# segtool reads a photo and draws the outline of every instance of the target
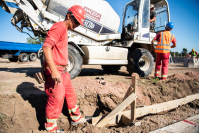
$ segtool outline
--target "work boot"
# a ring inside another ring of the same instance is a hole
[[[79,121],[75,122],[72,122],[71,120],[71,125],[74,126],[79,125],[77,124],[82,124],[86,123],[86,120],[83,118],[82,117]]]

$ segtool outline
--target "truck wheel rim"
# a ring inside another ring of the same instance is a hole
[[[42,47],[38,52],[38,56],[41,60],[43,57],[43,52]]]
[[[146,56],[142,56],[139,60],[139,68],[143,71],[147,71],[149,69],[150,65],[150,61],[148,57]]]
[[[74,59],[69,53],[68,58],[68,71],[71,71],[74,66],[75,62],[74,63]]]
[[[37,56],[36,58],[36,55],[32,55],[31,59],[32,57],[32,60],[36,60]]]
[[[23,60],[27,60],[28,59],[27,55],[23,55],[22,58]]]

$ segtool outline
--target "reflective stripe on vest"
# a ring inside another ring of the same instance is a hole
[[[192,56],[196,56],[196,52],[194,52],[196,51],[192,52]]]
[[[171,48],[170,44],[171,44],[173,37],[173,35],[168,31],[163,31],[165,32],[161,32],[160,40],[159,41],[156,46],[155,52],[158,53],[169,53]]]

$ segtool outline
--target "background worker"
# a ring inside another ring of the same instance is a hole
[[[193,48],[192,51],[188,54],[192,56],[190,57],[196,57],[198,54]]]
[[[156,12],[153,10],[155,9],[153,4],[151,4],[150,7],[150,17],[149,21],[150,23],[150,27],[151,29],[155,27],[156,16]]]
[[[45,59],[44,63],[45,71],[46,82],[45,83],[45,91],[48,97],[47,99],[46,110],[46,120],[45,127],[47,131],[52,132],[57,130],[57,125],[56,121],[60,115],[63,107],[64,100],[66,100],[67,106],[71,120],[71,125],[76,125],[80,123],[83,123],[81,118],[82,118],[79,108],[76,104],[77,98],[76,99],[76,94],[71,82],[69,73],[66,69],[66,65],[68,64],[68,29],[73,30],[81,24],[82,26],[85,19],[85,12],[83,8],[81,6],[75,5],[68,9],[68,12],[64,21],[61,21],[56,23],[52,26],[47,34],[47,38],[45,40],[43,47],[42,46]]]
[[[165,31],[163,32],[158,33],[154,38],[151,43],[151,50],[154,50],[157,54],[156,64],[155,69],[155,77],[157,78],[159,76],[159,72],[161,67],[161,60],[162,62],[162,67],[161,76],[161,80],[163,80],[167,79],[168,70],[168,66],[170,51],[170,49],[176,47],[176,43],[177,43],[175,36],[170,33],[174,26],[172,22],[170,22],[166,24]],[[155,39],[158,42],[155,49],[154,48],[154,43]],[[172,41],[173,45],[171,47],[171,43]]]

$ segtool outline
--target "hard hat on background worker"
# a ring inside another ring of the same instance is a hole
[[[85,19],[85,14],[86,14],[84,9],[82,9],[84,8],[78,5],[75,5],[71,7],[67,10],[71,12],[72,12],[72,13],[78,22],[79,22],[82,26]]]
[[[191,50],[194,51],[194,49]]]
[[[151,10],[152,8],[155,9],[153,4],[151,4],[150,7]]]
[[[173,29],[174,25],[172,22],[168,22],[166,25],[166,27],[171,28],[169,29]]]

